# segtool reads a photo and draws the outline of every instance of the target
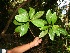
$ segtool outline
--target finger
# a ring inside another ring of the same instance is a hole
[[[40,39],[39,38],[38,43],[41,43],[42,41],[42,39]]]
[[[35,46],[39,45],[39,43],[36,43]]]

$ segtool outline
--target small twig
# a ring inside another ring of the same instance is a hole
[[[66,40],[66,47],[67,45],[67,38]]]
[[[4,35],[7,30],[9,26],[12,21],[12,20],[16,14],[19,8],[23,6],[27,3],[31,1],[32,0],[28,0],[24,2],[20,5],[18,7],[16,10],[15,9],[13,14],[8,21],[5,28],[4,29],[1,34],[3,35],[3,33]]]

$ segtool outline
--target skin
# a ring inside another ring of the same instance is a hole
[[[30,49],[31,48],[32,48],[39,45],[42,41],[43,40],[38,37],[36,37],[33,41],[27,44],[20,46],[14,48],[7,51],[7,53],[22,53]]]

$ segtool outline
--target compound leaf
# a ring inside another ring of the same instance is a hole
[[[40,11],[36,13],[33,17],[33,19],[36,19],[41,17],[44,13],[44,11]]]
[[[54,24],[57,20],[56,12],[54,12],[51,17],[52,24]]]
[[[21,26],[19,26],[15,28],[15,32],[20,32],[21,30]]]
[[[30,19],[32,19],[35,13],[35,9],[34,9],[30,7],[30,9],[29,13]]]
[[[38,29],[42,30],[45,30],[49,28],[49,26],[44,26]]]
[[[40,33],[39,38],[44,37],[48,32],[48,30],[44,30],[46,31],[43,31]]]
[[[19,14],[21,15],[16,15],[15,18],[18,22],[25,22],[29,21],[29,19],[28,14]]]
[[[19,22],[15,20],[12,22],[16,25],[21,25],[25,23],[19,23]]]
[[[51,10],[48,10],[46,14],[46,18],[49,24],[51,24],[51,18],[52,20],[51,15],[52,15]]]
[[[41,19],[34,19],[36,20],[32,20],[32,22],[35,26],[39,27],[43,27],[47,22],[45,20]]]
[[[59,32],[64,35],[67,35],[68,34],[66,30],[62,28],[58,28]]]
[[[57,34],[57,36],[60,36],[60,31],[58,30],[59,26],[58,25],[54,25],[52,26],[53,32]]]
[[[20,37],[21,36],[22,36],[26,34],[28,30],[29,26],[29,23],[25,23],[27,24],[21,25]]]
[[[19,14],[26,14],[27,12],[25,9],[19,8],[18,11]]]
[[[52,41],[54,40],[55,33],[54,33],[52,29],[50,29],[49,32],[49,36]]]

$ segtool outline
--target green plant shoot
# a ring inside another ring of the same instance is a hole
[[[31,22],[41,30],[41,32],[39,36],[41,38],[48,34],[49,34],[50,39],[53,40],[54,40],[55,34],[58,36],[60,36],[60,34],[67,35],[68,34],[66,30],[60,27],[58,26],[60,25],[55,25],[56,21],[57,21],[57,17],[56,12],[52,13],[51,10],[48,10],[45,17],[47,18],[44,20],[39,17],[43,16],[44,12],[45,11],[40,11],[35,13],[35,9],[34,9],[30,7],[28,8],[30,9],[29,14],[25,9],[19,8],[18,11],[19,14],[15,16],[15,21],[14,19],[13,23],[18,26],[15,28],[15,32],[21,33],[20,34],[20,36],[22,36],[26,34],[28,30],[30,25],[28,24]]]

